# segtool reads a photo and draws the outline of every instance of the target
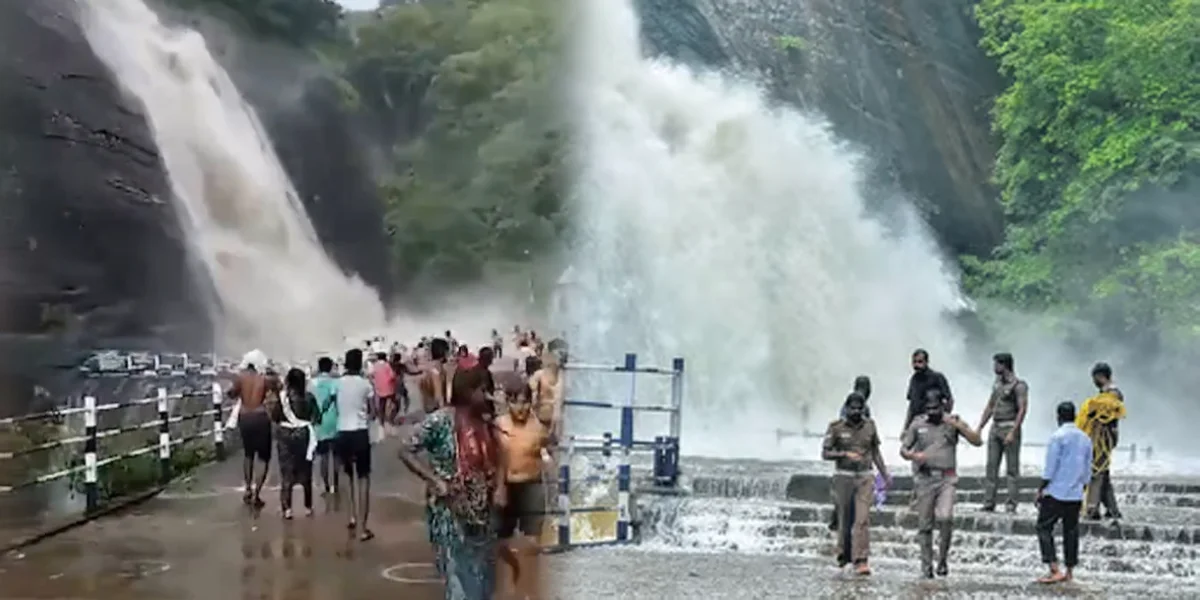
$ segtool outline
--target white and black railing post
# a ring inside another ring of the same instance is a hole
[[[160,482],[164,485],[169,482],[171,475],[170,458],[171,454],[169,410],[167,389],[159,387],[157,391],[158,395],[159,430],[159,451],[160,473]]]
[[[99,501],[97,455],[98,444],[97,431],[97,402],[94,396],[89,395],[84,398],[85,439],[84,458],[85,465],[84,476],[84,481],[86,504],[86,511],[91,514],[98,509]]]
[[[223,392],[221,386],[218,382],[213,382],[211,393],[212,397],[213,427],[214,450],[216,461],[225,461],[224,428],[222,408],[223,404]]]

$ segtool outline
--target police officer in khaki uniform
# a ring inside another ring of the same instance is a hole
[[[1006,504],[1007,513],[1015,513],[1017,506],[1019,467],[1021,440],[1021,431],[1028,405],[1028,385],[1015,375],[1013,356],[1008,353],[998,353],[992,358],[996,379],[991,396],[982,416],[977,430],[982,432],[990,419],[993,425],[987,436],[987,455],[984,502],[980,510],[991,512],[995,511],[999,481],[1000,461],[1004,460],[1006,468],[1007,497]]]
[[[914,481],[915,506],[918,517],[918,539],[920,546],[922,573],[927,579],[934,576],[933,563],[932,534],[935,523],[939,531],[939,550],[937,574],[944,577],[948,572],[947,558],[952,536],[953,512],[957,480],[956,469],[956,452],[960,436],[976,447],[983,445],[980,435],[954,414],[944,418],[945,404],[939,390],[931,389],[926,392],[925,413],[916,417],[904,434],[901,445],[901,457],[912,462],[916,470]]]
[[[873,464],[886,479],[890,478],[880,450],[880,440],[874,422],[866,416],[866,399],[860,392],[852,392],[845,401],[842,418],[830,424],[825,435],[822,454],[822,459],[835,461],[836,471],[833,478],[835,509],[838,515],[839,568],[853,561],[857,574],[869,576],[869,519],[874,490]]]

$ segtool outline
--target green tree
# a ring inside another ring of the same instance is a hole
[[[559,46],[557,2],[553,0],[458,0],[438,3],[403,5],[386,10],[380,19],[358,30],[358,43],[347,65],[347,77],[361,93],[362,103],[394,138],[411,138],[395,147],[395,173],[382,187],[388,206],[388,225],[401,278],[410,281],[451,281],[476,278],[493,268],[525,262],[554,244],[562,228],[560,175],[564,143],[553,83]]]
[[[1067,310],[1116,319],[1126,330],[1200,331],[1200,313],[1194,308],[1200,295],[1200,278],[1193,274],[1200,261],[1200,210],[1191,194],[1183,193],[1200,161],[1200,0],[982,0],[977,9],[985,49],[997,59],[1010,84],[994,107],[994,128],[1002,140],[995,171],[1009,222],[1006,241],[989,260],[965,259],[968,287],[978,295],[1004,298],[1030,308]]]
[[[341,35],[340,24],[342,16],[341,6],[334,0],[171,0],[176,4],[187,9],[203,9],[227,21],[244,28],[261,37],[275,39],[297,46],[306,46],[320,42],[327,42],[337,39]]]

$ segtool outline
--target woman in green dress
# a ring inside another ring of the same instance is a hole
[[[436,567],[446,583],[446,600],[491,600],[495,586],[496,502],[504,498],[502,465],[495,430],[491,420],[491,406],[486,395],[486,378],[480,369],[468,369],[455,373],[452,383],[450,405],[429,414],[419,425],[399,457],[408,468],[427,482],[427,522],[430,539],[436,554]],[[428,465],[416,458],[421,452],[427,456]]]

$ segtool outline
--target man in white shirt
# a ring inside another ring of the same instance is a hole
[[[359,349],[351,349],[345,353],[344,374],[339,378],[335,399],[338,415],[337,451],[350,482],[348,494],[351,518],[348,525],[351,530],[361,527],[360,538],[363,542],[372,539],[374,535],[367,526],[369,511],[370,477],[372,467],[370,425],[374,416],[373,404],[375,393],[373,386],[363,373],[363,352]]]

